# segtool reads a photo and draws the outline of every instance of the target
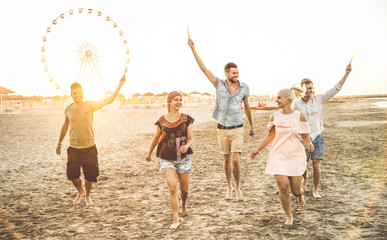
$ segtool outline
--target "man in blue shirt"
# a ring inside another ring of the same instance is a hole
[[[244,200],[240,187],[240,169],[239,156],[242,150],[243,140],[243,121],[242,102],[244,105],[244,109],[250,125],[249,133],[252,137],[254,133],[252,119],[249,104],[249,89],[248,85],[238,80],[239,74],[237,65],[234,63],[227,63],[224,69],[226,78],[225,81],[214,76],[213,73],[206,68],[203,62],[196,52],[194,42],[190,39],[188,39],[188,44],[192,51],[196,61],[200,68],[209,80],[216,88],[216,106],[212,117],[218,122],[217,131],[219,145],[224,158],[224,169],[228,186],[228,189],[226,195],[226,199],[231,199],[232,197],[231,173],[233,173],[236,185],[236,200]]]

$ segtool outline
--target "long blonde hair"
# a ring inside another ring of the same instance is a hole
[[[298,99],[302,97],[304,92],[305,92],[304,88],[299,87],[295,86],[290,87],[292,88],[285,88],[280,90],[280,92],[283,92],[285,96],[285,99],[287,99],[291,100],[291,103],[293,103],[296,97]]]

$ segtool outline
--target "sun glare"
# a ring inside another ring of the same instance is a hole
[[[101,80],[100,82],[96,72],[91,69],[93,68],[89,67],[86,67],[83,73],[82,79],[79,81],[82,86],[84,94],[84,99],[87,100],[98,100],[103,98],[105,94],[106,90],[105,91],[106,88]]]

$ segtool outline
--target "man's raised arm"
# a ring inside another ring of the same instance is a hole
[[[341,80],[339,82],[340,85],[343,86],[348,76],[352,70],[351,64],[352,63],[348,64],[347,69],[346,67],[345,73]]]
[[[202,71],[210,81],[215,86],[216,78],[211,71],[208,70],[201,59],[198,55],[195,48],[194,42],[190,39],[188,39],[188,45],[189,45],[191,49],[195,59],[197,63]]]
[[[111,104],[114,100],[118,94],[121,88],[125,82],[126,80],[126,76],[125,78],[126,69],[125,72],[121,79],[120,80],[120,81],[117,87],[113,93],[108,97],[100,101],[101,107],[102,107],[108,104]]]
[[[327,101],[333,97],[340,91],[346,80],[348,76],[352,70],[351,63],[346,67],[345,73],[341,80],[331,89],[327,91],[323,94],[322,102],[326,102]],[[340,86],[337,85],[339,84]]]

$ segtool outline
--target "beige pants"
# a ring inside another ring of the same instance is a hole
[[[242,151],[243,137],[243,127],[239,127],[241,128],[227,129],[217,129],[218,142],[220,147],[221,153],[224,154],[229,154],[234,152],[238,152],[241,153]]]

